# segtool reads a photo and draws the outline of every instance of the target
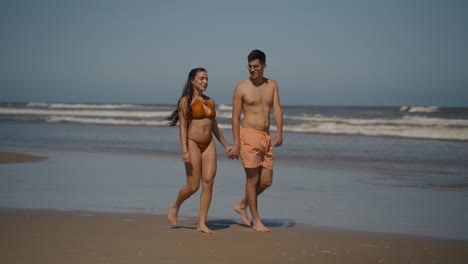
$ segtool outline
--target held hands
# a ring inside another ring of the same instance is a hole
[[[231,159],[238,159],[240,152],[240,147],[239,145],[236,145],[232,146],[229,150],[228,157]]]
[[[228,145],[225,148],[226,153],[228,158],[231,159],[236,159],[237,157],[232,155],[232,153],[231,155],[233,147]]]

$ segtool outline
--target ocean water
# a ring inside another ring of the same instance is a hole
[[[285,139],[284,146],[275,150],[277,156],[356,163],[372,163],[410,169],[419,165],[423,167],[443,167],[453,175],[464,175],[468,157],[468,108],[410,107],[353,107],[283,106]],[[109,104],[32,103],[0,103],[0,146],[69,149],[179,153],[178,127],[169,127],[166,119],[176,106],[164,105]],[[231,128],[231,105],[217,105],[217,120],[227,139],[232,143]],[[272,119],[271,133],[275,133],[276,128]]]
[[[276,159],[274,185],[260,197],[261,216],[341,228],[468,239],[468,108],[418,107],[352,107],[284,106],[284,145],[275,149]],[[111,211],[132,211],[154,213],[166,213],[178,190],[185,182],[178,138],[178,127],[169,127],[165,119],[174,109],[174,105],[31,103],[0,103],[0,151],[13,151],[46,156],[50,158],[41,162],[25,164],[0,164],[0,207]],[[210,215],[234,218],[230,205],[242,197],[245,177],[239,161],[228,161],[218,143],[218,170]],[[230,125],[232,108],[228,105],[217,105],[217,118],[227,140],[232,143]],[[198,195],[185,203],[180,215],[196,216],[198,211]]]
[[[352,107],[284,106],[284,131],[309,134],[342,135],[387,136],[410,138],[460,140],[468,141],[468,108],[413,107],[404,106],[400,107]],[[58,123],[66,123],[129,126],[164,127],[168,124],[165,118],[174,110],[174,106],[164,105],[108,104],[31,103],[0,103],[0,122],[12,121]],[[218,122],[222,128],[230,129],[231,105],[217,105],[217,112]],[[271,130],[276,130],[273,125]]]

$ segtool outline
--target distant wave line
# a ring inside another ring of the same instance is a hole
[[[31,107],[57,108],[68,109],[117,109],[138,108],[145,108],[148,106],[133,104],[79,104],[57,103],[37,103],[31,102],[26,104],[26,106]]]
[[[468,140],[468,129],[459,128],[441,127],[431,128],[408,126],[357,126],[333,123],[322,123],[324,124],[313,125],[309,124],[287,125],[283,126],[283,131],[302,133],[320,134],[329,135],[352,135],[375,136],[388,136],[408,138],[434,139],[453,140]],[[219,125],[221,129],[231,129],[231,124],[224,124],[220,123]],[[277,129],[273,124],[270,128],[271,131],[276,131]]]
[[[468,140],[468,129],[464,128],[450,127],[421,127],[396,125],[392,126],[382,126],[378,125],[372,126],[368,125],[364,126],[359,126],[346,124],[342,124],[330,122],[331,123],[324,123],[316,124],[306,123],[295,125],[288,125],[283,127],[283,130],[292,132],[305,133],[332,134],[364,135],[367,136],[391,136],[413,138],[439,139],[458,140]]]
[[[135,126],[168,126],[168,121],[141,120],[116,119],[108,118],[87,118],[77,117],[57,116],[53,116],[46,119],[46,122],[56,123],[57,122],[61,122],[84,123],[89,124],[110,125],[114,125]]]
[[[405,116],[400,119],[396,118],[382,119],[351,118],[329,117],[320,115],[306,116],[291,116],[285,115],[284,118],[293,120],[306,121],[321,123],[326,122],[339,123],[343,123],[355,125],[389,125],[396,124],[401,125],[424,126],[468,126],[468,119],[449,119],[428,117],[412,116]]]
[[[353,125],[341,123],[325,122],[321,123],[305,123],[293,125],[284,125],[283,131],[301,133],[333,135],[353,135],[376,136],[390,136],[410,138],[440,139],[451,140],[468,140],[468,129],[464,128],[450,127],[427,127],[407,126],[395,125],[391,126],[371,125]],[[45,118],[42,117],[37,120],[41,120],[52,123],[65,122],[104,125],[137,126],[144,126],[157,127],[168,126],[168,122],[164,120],[132,120],[126,119],[104,118],[83,117],[69,116],[52,116]],[[230,122],[219,123],[219,128],[228,130],[232,128]],[[273,132],[277,130],[276,126],[272,125],[269,129]]]
[[[26,115],[35,115],[68,116],[95,116],[118,117],[141,117],[145,118],[158,117],[165,117],[169,116],[173,112],[167,111],[121,111],[117,110],[111,111],[104,111],[82,110],[65,110],[43,109],[33,109],[27,108],[23,109],[19,108],[0,108],[0,114]]]
[[[30,102],[25,105],[28,107],[34,107],[38,108],[39,107],[43,108],[56,109],[153,109],[157,107],[173,108],[169,106],[153,105],[125,104],[82,104],[60,103],[50,103]],[[232,106],[223,104],[219,104],[217,107],[219,111],[232,111]]]
[[[439,111],[440,109],[439,107],[435,106],[424,107],[420,106],[402,106],[400,109],[401,112],[416,112],[427,113],[431,113]]]
[[[221,104],[219,106],[218,104],[218,109],[222,111],[232,111],[232,107],[231,105]]]

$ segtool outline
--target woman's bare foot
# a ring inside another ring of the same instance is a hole
[[[173,206],[172,206],[168,215],[168,219],[171,224],[175,226],[176,224],[177,226],[177,219],[178,213],[178,209]]]
[[[208,234],[212,234],[215,233],[211,230],[205,225],[200,225],[200,223],[197,227],[197,231],[200,232]]]
[[[250,226],[251,226],[251,223],[249,217],[248,219],[246,208],[243,208],[239,205],[241,204],[238,204],[234,206],[234,210],[239,214],[240,214],[245,225]]]

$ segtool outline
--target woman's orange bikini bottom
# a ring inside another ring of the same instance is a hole
[[[212,139],[208,141],[197,141],[191,137],[188,137],[188,139],[196,143],[199,148],[201,153],[203,153],[208,147],[212,140]]]

